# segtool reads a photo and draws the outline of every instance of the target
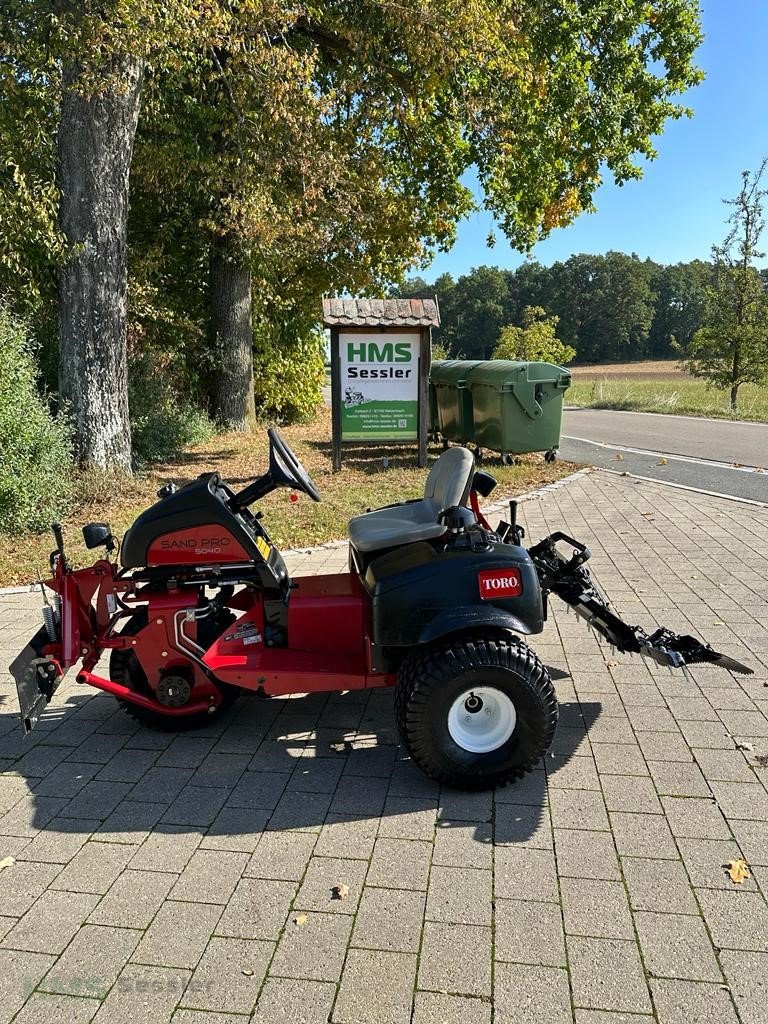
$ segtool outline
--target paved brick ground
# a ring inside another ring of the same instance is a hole
[[[109,697],[66,684],[30,741],[20,739],[10,681],[0,681],[0,855],[16,858],[0,875],[0,1021],[183,1024],[316,1024],[646,1024],[761,1024],[768,1020],[768,770],[757,762],[768,750],[768,517],[766,510],[596,472],[524,506],[530,536],[563,526],[590,544],[596,573],[621,612],[632,620],[698,631],[757,669],[750,679],[700,667],[688,679],[609,652],[559,607],[535,647],[560,676],[561,725],[547,763],[516,785],[490,795],[442,791],[414,769],[397,745],[388,691],[268,701],[243,700],[227,721],[193,735],[173,736],[137,729]],[[0,664],[6,664],[38,621],[35,596],[0,597]],[[343,547],[291,559],[298,571],[333,571],[344,564]],[[753,876],[737,888],[721,865],[743,854]],[[347,899],[331,900],[332,885],[348,885]],[[345,754],[329,746],[349,740]]]

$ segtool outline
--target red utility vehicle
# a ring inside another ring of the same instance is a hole
[[[30,732],[68,668],[79,664],[76,680],[112,693],[128,713],[145,725],[167,729],[193,728],[224,712],[243,690],[267,696],[394,685],[396,718],[404,743],[419,766],[433,778],[461,788],[483,788],[510,781],[531,768],[549,748],[557,723],[557,703],[548,671],[522,638],[543,630],[548,597],[555,593],[620,650],[638,652],[674,668],[705,661],[739,672],[751,671],[695,639],[661,628],[650,634],[624,623],[609,610],[585,567],[590,551],[560,532],[525,550],[512,502],[511,521],[492,530],[479,511],[478,496],[488,496],[496,482],[486,472],[476,472],[471,452],[461,447],[447,449],[430,469],[423,498],[375,510],[350,520],[350,571],[340,574],[292,578],[252,505],[278,486],[289,487],[321,500],[307,472],[276,430],[270,429],[269,470],[237,494],[213,472],[179,489],[167,484],[121,539],[118,562],[109,558],[118,549],[108,524],[91,523],[82,530],[88,548],[105,547],[105,555],[88,568],[74,569],[67,560],[60,526],[53,526],[56,541],[42,627],[10,667],[17,681],[23,729]],[[109,677],[95,673],[103,652],[110,652]],[[562,541],[574,550],[568,558],[557,548]]]

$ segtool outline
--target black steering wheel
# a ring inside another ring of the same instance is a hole
[[[268,432],[270,443],[269,472],[276,484],[295,488],[304,492],[313,500],[317,502],[321,501],[320,494],[308,473],[292,450],[282,438],[276,428],[269,427]]]
[[[241,509],[251,504],[277,488],[283,486],[302,491],[316,502],[321,501],[319,492],[302,464],[275,428],[268,428],[269,446],[269,467],[267,472],[255,480],[232,498],[234,509]]]

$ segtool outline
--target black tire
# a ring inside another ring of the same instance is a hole
[[[519,638],[495,635],[454,637],[409,654],[400,671],[395,692],[395,715],[402,740],[414,760],[429,777],[454,788],[466,790],[487,789],[508,783],[530,771],[545,754],[553,739],[558,719],[557,701],[548,672],[536,655]],[[497,689],[513,703],[516,718],[511,735],[495,749],[481,753],[473,752],[456,743],[449,730],[449,712],[464,694],[473,689]]]
[[[167,715],[118,698],[118,703],[127,714],[141,725],[158,731],[178,732],[201,728],[218,718],[234,703],[240,693],[239,688],[217,682],[222,698],[215,711],[180,715]],[[129,649],[113,649],[110,658],[110,679],[146,696],[154,696],[145,674],[133,650]],[[147,623],[147,612],[143,609],[128,619],[120,635],[136,635]],[[226,623],[222,623],[221,629],[225,628]]]

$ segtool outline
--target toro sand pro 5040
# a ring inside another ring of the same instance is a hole
[[[476,472],[471,452],[459,447],[446,450],[429,471],[423,498],[378,509],[349,521],[349,572],[292,579],[252,505],[277,487],[290,487],[320,501],[315,484],[278,432],[270,429],[269,470],[237,494],[212,472],[179,489],[167,484],[124,535],[117,560],[110,558],[117,546],[107,524],[91,523],[83,531],[88,548],[105,547],[107,553],[89,568],[75,569],[67,561],[60,527],[53,527],[57,546],[51,556],[53,599],[43,606],[44,624],[11,667],[17,683],[23,729],[30,731],[68,669],[78,664],[76,680],[114,694],[127,713],[146,726],[172,730],[198,727],[224,712],[243,690],[267,696],[384,686],[395,687],[395,714],[404,745],[426,774],[453,787],[479,789],[509,782],[529,770],[548,750],[556,729],[558,709],[550,674],[523,638],[542,631],[549,597],[556,595],[620,651],[637,653],[676,669],[701,661],[746,674],[752,670],[693,638],[660,628],[649,634],[613,615],[587,571],[588,548],[560,532],[525,549],[512,502],[510,520],[492,530],[479,510],[479,496],[488,497],[496,483],[486,472]],[[104,651],[110,651],[109,678],[94,673]]]

